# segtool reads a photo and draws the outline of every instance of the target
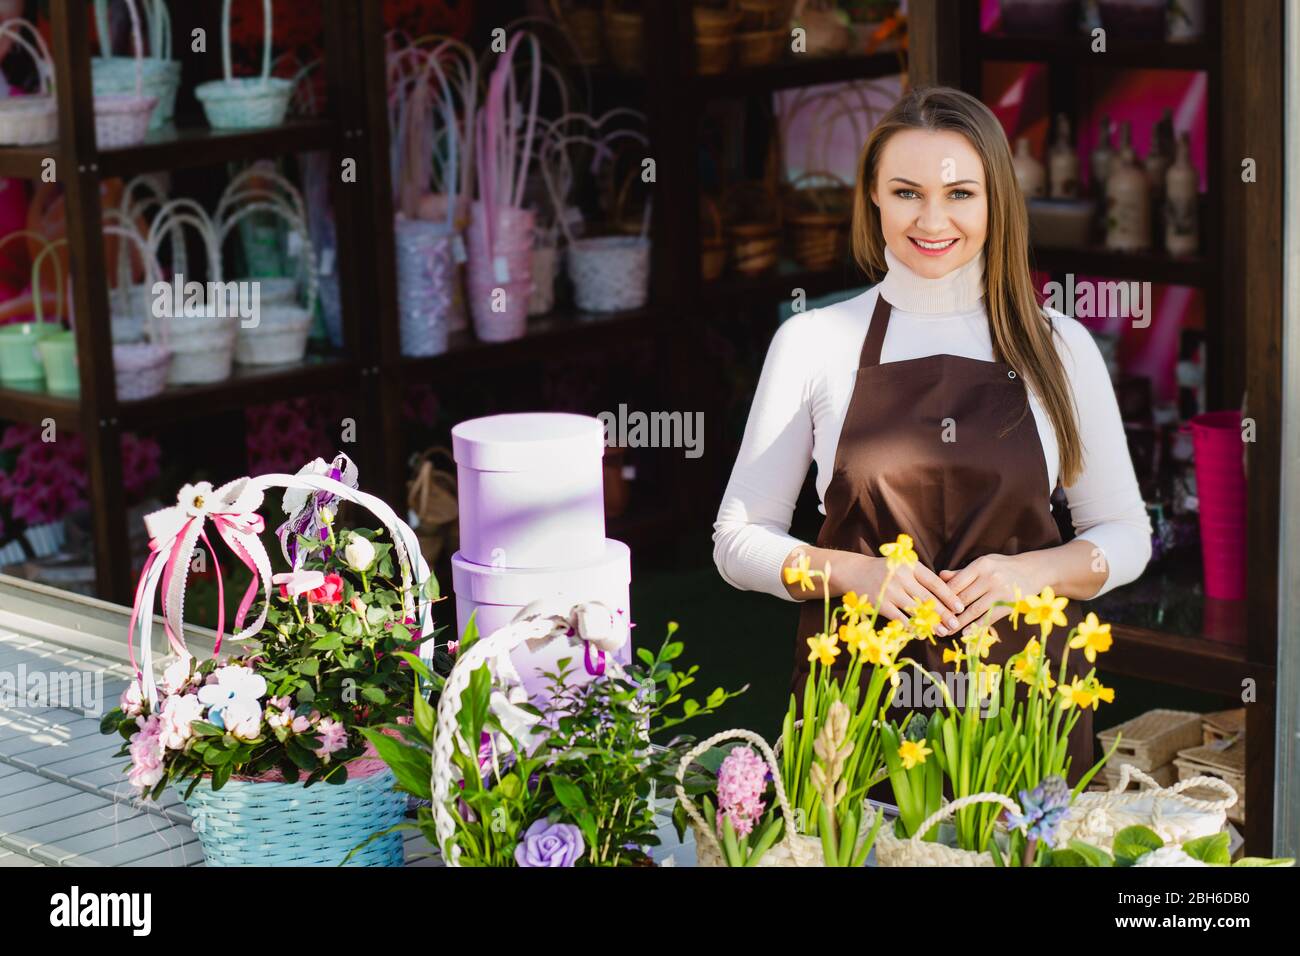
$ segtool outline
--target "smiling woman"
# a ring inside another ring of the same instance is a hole
[[[1064,624],[1047,641],[1047,656],[1059,661],[1066,636],[1078,618],[1076,603],[1137,578],[1150,557],[1150,530],[1105,364],[1087,330],[1073,319],[1038,306],[1029,277],[1026,212],[1001,125],[982,103],[963,92],[940,88],[912,91],[893,107],[867,139],[859,164],[853,228],[855,258],[880,284],[856,298],[791,318],[777,332],[765,362],[738,458],[715,524],[715,562],[732,585],[805,602],[797,636],[792,689],[799,693],[809,666],[807,639],[822,630],[822,593],[866,595],[890,619],[904,621],[919,608],[936,618],[935,636],[950,641],[981,621],[998,621],[1023,594],[1072,599]],[[817,465],[816,483],[825,520],[814,545],[789,535],[794,505],[810,462]],[[879,548],[900,535],[910,535],[919,561],[890,575]],[[1091,764],[1091,720],[1085,717],[1069,737],[1075,777]],[[1064,486],[1077,538],[1063,544],[1049,501],[1058,481]],[[947,671],[942,644],[924,646],[927,670]],[[831,567],[827,579],[809,590],[795,569]],[[1019,649],[1009,639],[992,645],[988,663],[1000,664]]]

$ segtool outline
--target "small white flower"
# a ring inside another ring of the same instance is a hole
[[[190,655],[186,654],[178,657],[165,667],[159,689],[165,694],[173,695],[182,692],[191,681],[191,668],[193,659]]]
[[[189,517],[202,517],[207,514],[213,503],[213,487],[210,482],[205,481],[194,484],[185,484],[178,493],[178,505]]]
[[[351,569],[359,573],[367,571],[375,561],[377,551],[369,540],[356,534],[351,534],[344,549],[344,560]]]
[[[168,749],[177,750],[183,749],[192,734],[191,727],[192,722],[203,717],[204,704],[194,695],[174,695],[167,698],[161,712],[159,736],[163,746]]]

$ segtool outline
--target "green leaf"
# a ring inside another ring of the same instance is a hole
[[[1150,828],[1139,825],[1127,827],[1116,833],[1113,840],[1112,851],[1117,866],[1129,866],[1143,855],[1164,846],[1164,841]]]
[[[1244,857],[1231,864],[1236,867],[1290,867],[1295,865],[1295,858],[1272,858]]]
[[[1103,850],[1077,839],[1072,839],[1069,843],[1069,849],[1073,850],[1082,858],[1084,866],[1093,867],[1112,867],[1114,863],[1109,855]]]
[[[1230,840],[1227,831],[1194,839],[1183,844],[1182,848],[1190,857],[1211,865],[1230,865],[1231,859],[1229,850]]]
[[[363,685],[361,692],[361,696],[368,701],[378,704],[384,704],[388,702],[388,697],[382,689],[374,685]]]
[[[1052,867],[1084,867],[1088,865],[1083,857],[1073,849],[1058,849],[1051,852],[1049,865]]]
[[[422,593],[425,598],[430,601],[437,601],[441,596],[439,582],[434,574],[430,572],[422,587]]]
[[[550,781],[555,796],[562,806],[572,814],[576,815],[587,808],[587,801],[580,787],[572,781],[562,776],[552,775]]]
[[[222,737],[225,731],[208,722],[200,720],[196,720],[191,723],[191,732],[195,735],[201,737]]]
[[[349,613],[342,618],[340,625],[340,630],[346,637],[353,638],[359,637],[363,632],[363,628],[359,617],[354,613]]]
[[[314,658],[310,658],[300,661],[296,666],[296,671],[306,677],[314,677],[318,675],[319,671],[320,661]]]
[[[309,645],[311,650],[328,652],[342,648],[344,643],[343,636],[336,632],[328,634]]]

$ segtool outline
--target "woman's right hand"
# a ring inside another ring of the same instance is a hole
[[[880,614],[888,619],[906,621],[910,615],[906,610],[933,598],[943,621],[934,631],[941,638],[958,632],[957,615],[964,611],[964,604],[953,590],[932,570],[918,563],[911,566],[904,564],[889,572],[887,558],[847,552],[836,552],[829,560],[831,565],[831,591],[834,596],[852,591],[878,605]]]

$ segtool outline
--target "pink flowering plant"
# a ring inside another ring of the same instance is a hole
[[[218,791],[232,778],[270,782],[341,783],[347,780],[349,762],[374,755],[362,731],[407,719],[417,680],[403,655],[419,649],[417,622],[406,614],[401,585],[395,579],[395,558],[382,530],[338,528],[331,507],[317,507],[321,533],[292,539],[295,569],[272,577],[274,587],[263,630],[235,656],[199,661],[187,655],[171,660],[159,681],[157,706],[149,706],[139,677],[128,686],[117,708],[103,716],[101,732],[120,734],[124,742],[119,755],[131,758],[127,777],[145,796],[157,799],[168,784],[183,788],[186,797],[205,779]],[[437,581],[430,575],[424,589],[429,600],[439,600]]]

